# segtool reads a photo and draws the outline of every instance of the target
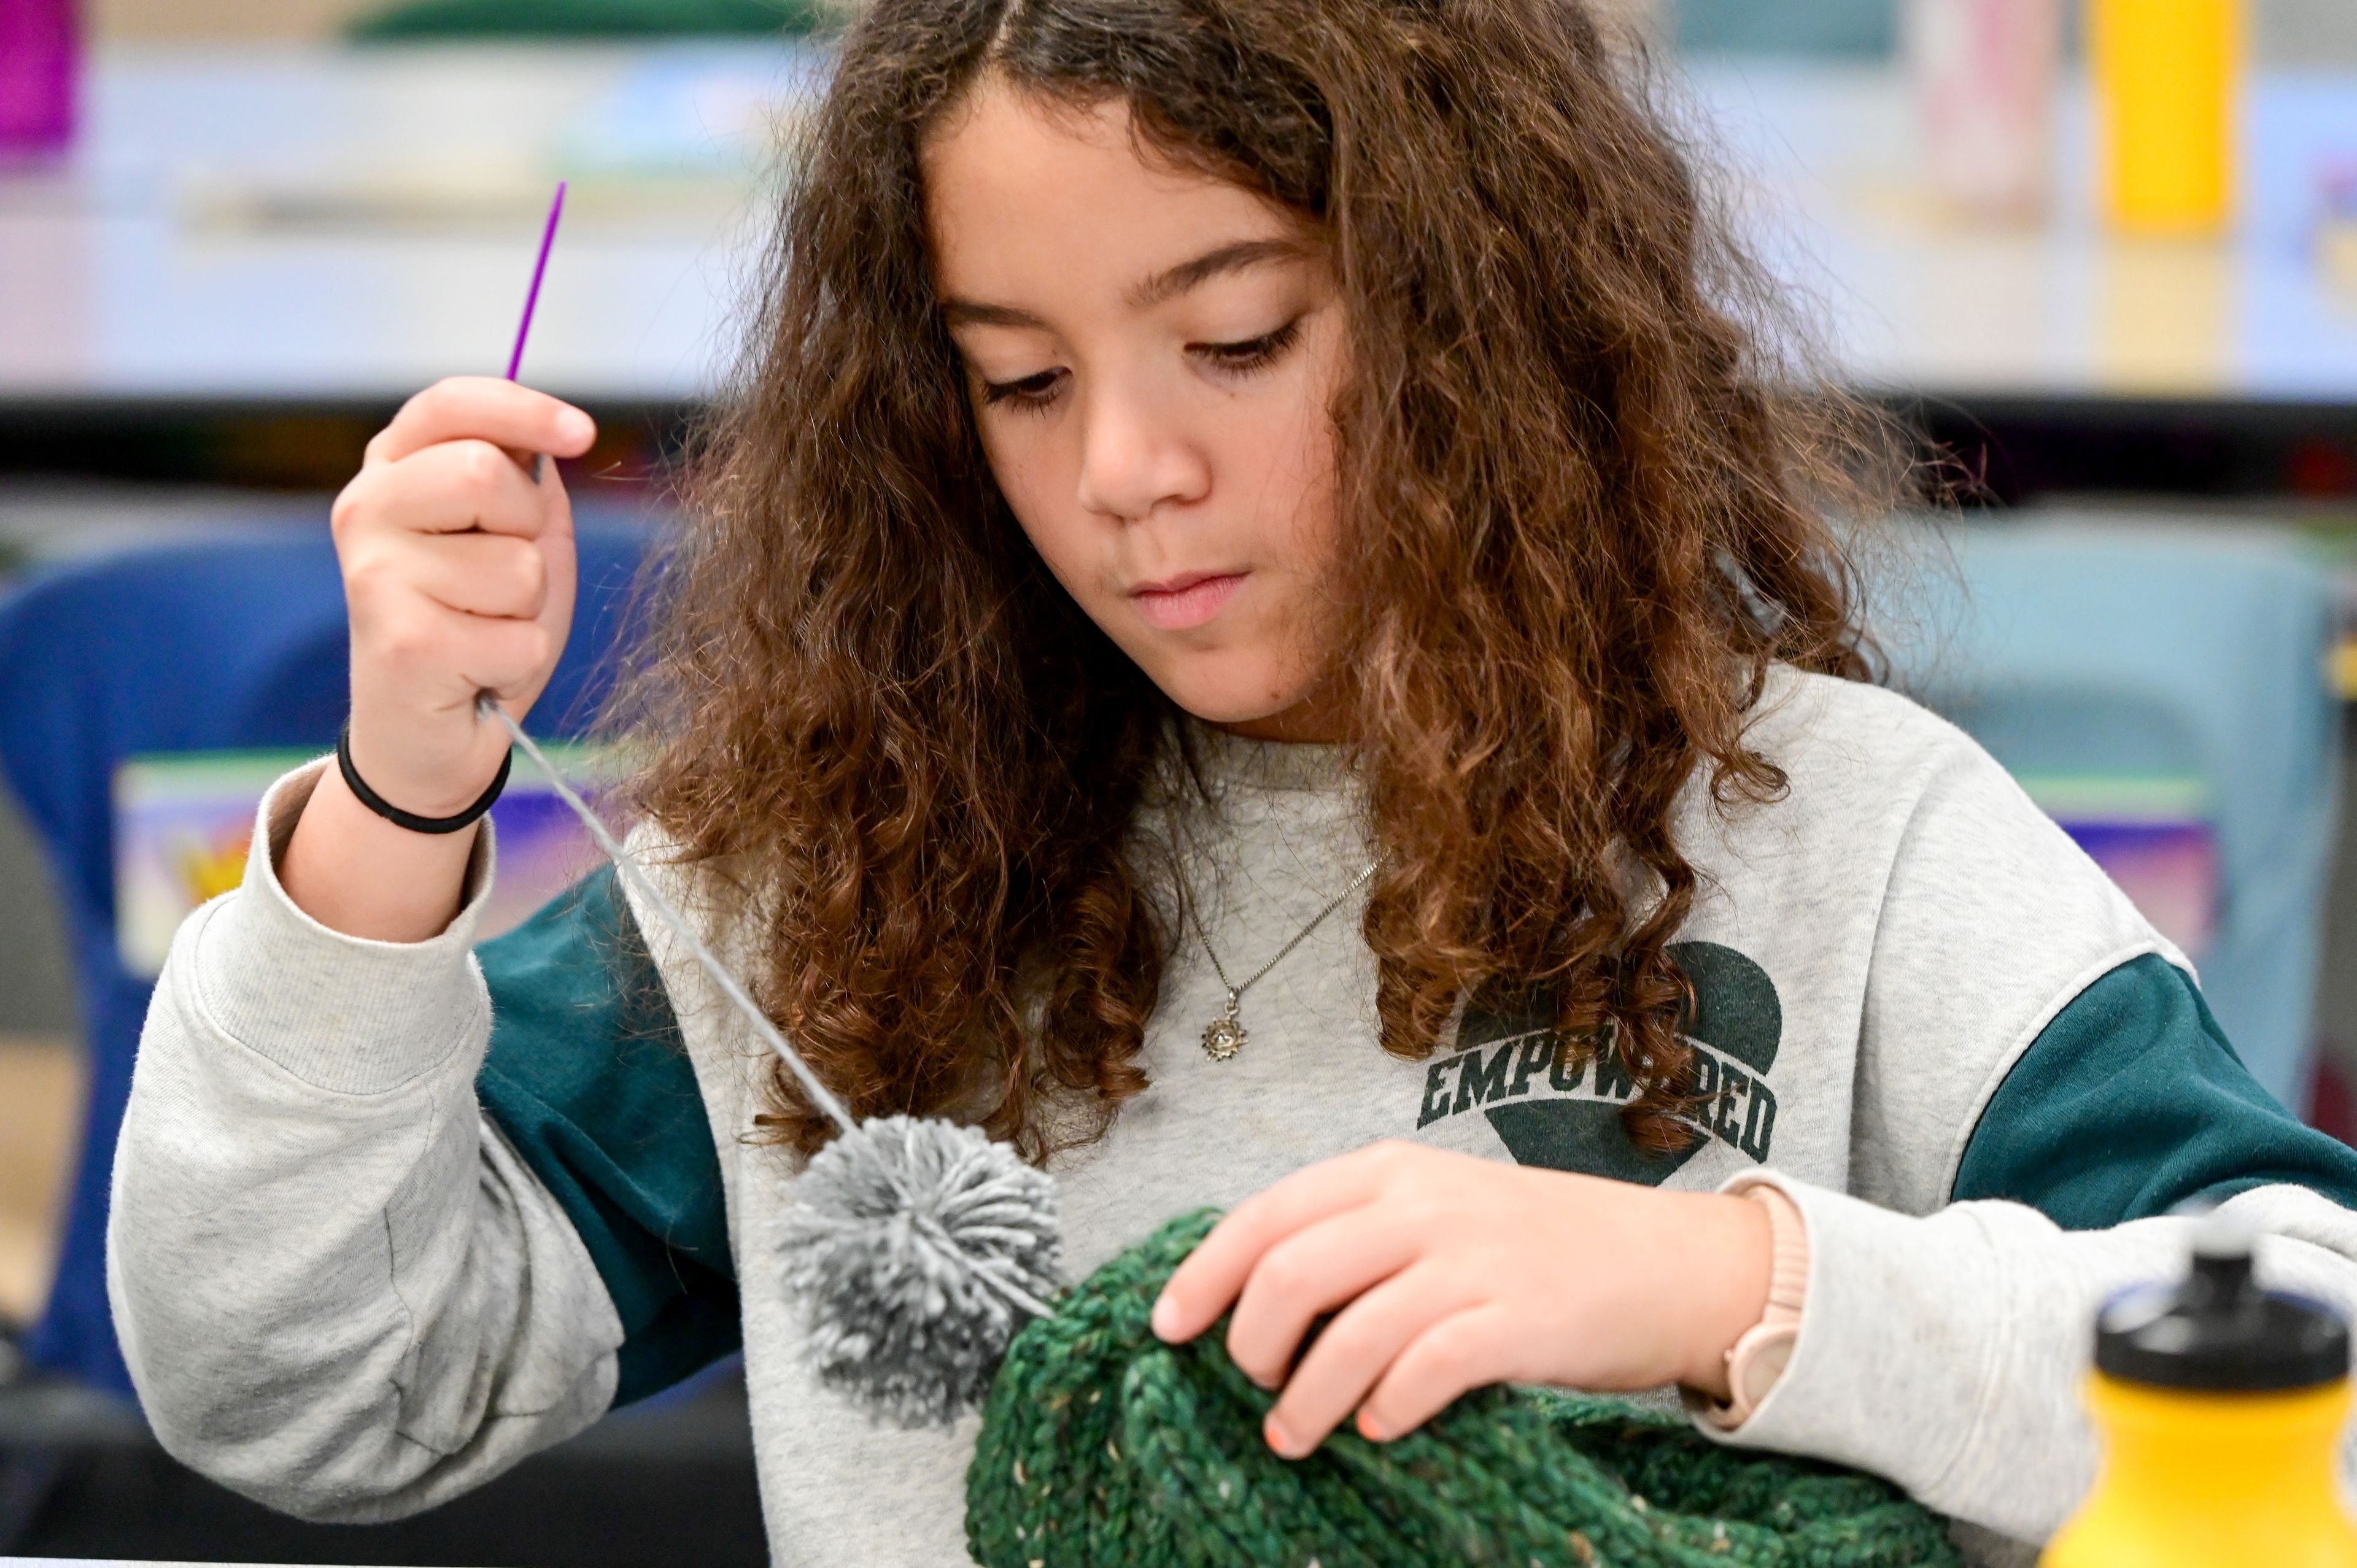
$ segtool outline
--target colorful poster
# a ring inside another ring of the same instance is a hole
[[[2152,924],[2197,962],[2213,937],[2220,900],[2222,868],[2207,788],[2199,779],[2185,776],[2024,774],[2019,778],[2027,791],[2115,881]]]
[[[197,906],[240,885],[259,800],[273,781],[308,758],[297,752],[253,751],[145,757],[124,762],[115,781],[117,927],[122,960],[135,974],[157,973],[174,931]],[[2144,776],[2025,775],[2021,780],[2030,795],[2105,870],[2159,930],[2198,961],[2214,931],[2222,872],[2205,789],[2198,779]],[[485,940],[511,929],[599,861],[587,835],[542,779],[520,763],[494,812],[500,865],[480,930]],[[575,786],[597,800],[607,754],[591,747],[551,746],[547,751]]]
[[[113,794],[117,940],[123,963],[135,974],[151,977],[159,972],[173,934],[189,911],[242,882],[258,803],[273,781],[309,759],[311,754],[287,751],[238,751],[152,756],[129,758],[116,771]],[[485,940],[511,929],[559,891],[598,864],[600,857],[579,823],[530,766],[520,759],[492,815],[498,851],[497,874],[479,932]],[[573,786],[597,801],[607,754],[595,747],[548,745],[544,748]]]

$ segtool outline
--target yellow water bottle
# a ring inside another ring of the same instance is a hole
[[[2041,1568],[2357,1568],[2357,1530],[2336,1496],[2334,1466],[2338,1437],[2351,1406],[2349,1332],[2341,1318],[2319,1302],[2261,1289],[2252,1276],[2252,1237],[2236,1228],[2208,1219],[2197,1229],[2190,1274],[2180,1285],[2140,1290],[2115,1299],[2101,1314],[2088,1399],[2106,1450],[2093,1490],[2040,1557]]]
[[[2197,237],[2220,231],[2230,219],[2235,197],[2236,126],[2244,50],[2244,0],[2089,0],[2089,54],[2093,65],[2104,208],[2115,229],[2127,234]]]

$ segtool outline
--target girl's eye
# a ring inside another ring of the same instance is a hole
[[[1188,351],[1223,371],[1241,375],[1270,365],[1292,347],[1299,335],[1302,321],[1297,317],[1267,334],[1244,341],[1189,345]],[[1066,372],[1060,368],[1052,368],[1027,377],[1006,381],[982,381],[983,396],[985,406],[1008,405],[1019,410],[1042,411],[1055,401]]]
[[[1302,323],[1298,317],[1261,337],[1241,342],[1191,345],[1189,350],[1223,371],[1241,373],[1264,368],[1281,357],[1296,342]]]
[[[1063,371],[1060,369],[1051,369],[1018,380],[1002,382],[984,381],[983,386],[985,405],[995,406],[1004,403],[1025,409],[1040,409],[1052,402]]]

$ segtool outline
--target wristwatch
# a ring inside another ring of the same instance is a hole
[[[1772,1247],[1770,1280],[1767,1302],[1760,1321],[1745,1331],[1724,1354],[1730,1395],[1725,1402],[1707,1401],[1702,1409],[1706,1420],[1722,1430],[1733,1430],[1748,1421],[1775,1385],[1788,1363],[1799,1334],[1807,1289],[1808,1243],[1804,1220],[1793,1203],[1779,1187],[1762,1183],[1742,1188],[1740,1196],[1760,1203],[1768,1210]]]

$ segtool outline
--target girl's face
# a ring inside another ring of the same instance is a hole
[[[1046,565],[1090,617],[1185,711],[1243,734],[1277,739],[1334,739],[1325,675],[1323,586],[1334,548],[1333,439],[1329,409],[1346,355],[1342,317],[1316,234],[1292,213],[1235,185],[1141,157],[1125,109],[1049,107],[1002,85],[985,85],[927,145],[924,177],[937,295],[965,365],[983,444],[1002,493]]]

